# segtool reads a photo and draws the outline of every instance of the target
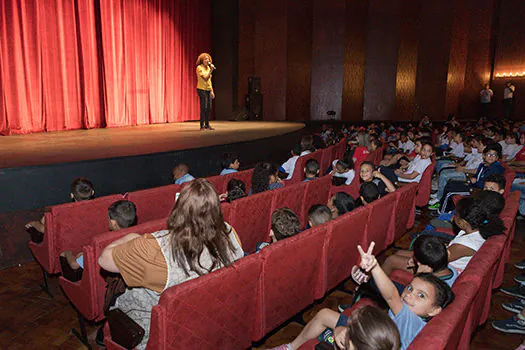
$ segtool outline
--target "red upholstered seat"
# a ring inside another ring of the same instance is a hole
[[[313,180],[306,182],[305,194],[302,201],[301,218],[302,227],[306,226],[308,214],[310,207],[316,204],[321,204],[326,205],[329,197],[332,175],[326,175],[316,180]]]
[[[344,192],[350,195],[352,198],[357,199],[359,196],[360,183],[360,179],[358,175],[356,175],[352,181],[350,185],[332,186],[331,185],[330,192],[330,196],[333,196],[335,193],[340,192]]]
[[[304,169],[306,162],[310,159],[318,159],[319,162],[321,158],[321,151],[317,151],[303,156],[301,156],[297,159],[292,176],[289,180],[284,180],[284,182],[288,184],[292,184],[300,182],[304,180]]]
[[[408,349],[413,350],[418,350],[422,349],[431,350],[445,349],[449,350],[468,349],[470,341],[471,334],[466,326],[467,320],[469,316],[470,307],[476,295],[477,290],[477,286],[473,283],[457,281],[452,288],[455,293],[455,299],[453,303],[448,306],[439,314],[432,319],[427,324],[411,343]]]
[[[368,222],[366,229],[365,241],[367,246],[373,241],[375,242],[375,251],[381,251],[393,242],[394,232],[394,217],[393,213],[396,202],[396,198],[395,194],[388,194],[383,197],[376,200],[368,204],[370,211]]]
[[[97,261],[103,249],[112,242],[130,233],[140,233],[138,234],[152,233],[166,228],[166,219],[160,219],[125,229],[113,232],[108,232],[97,235],[91,239],[89,243],[84,245],[82,249],[84,256],[84,269],[82,279],[77,282],[72,282],[60,276],[59,283],[67,297],[75,307],[86,319],[97,321],[104,319],[103,310],[105,289],[107,284],[100,273],[100,268]]]
[[[325,268],[324,267],[325,282],[322,290],[317,291],[316,298],[322,298],[327,291],[335,287],[349,277],[351,272],[352,266],[358,263],[359,257],[357,249],[358,244],[363,245],[365,240],[365,232],[368,221],[370,210],[368,206],[358,208],[335,219],[328,224],[327,236],[325,242],[324,254]]]
[[[250,193],[249,192],[251,188],[251,181],[253,173],[253,168],[249,169],[233,173],[231,178],[237,179],[243,181],[246,187],[246,193]],[[227,184],[229,182],[226,182],[226,186]]]
[[[334,158],[335,148],[335,146],[331,146],[327,148],[322,150],[322,153],[320,165],[320,175],[325,175],[330,167],[331,163]]]
[[[173,184],[129,193],[127,198],[136,205],[138,222],[142,223],[167,217],[173,207],[177,193],[181,191],[181,186]]]
[[[59,257],[60,253],[66,250],[77,252],[81,250],[82,245],[87,244],[94,235],[108,231],[107,208],[115,201],[122,199],[122,195],[112,195],[87,201],[78,202],[63,204],[51,207],[50,212],[45,214],[45,231],[43,243],[37,244],[29,241],[29,246],[35,258],[47,273],[52,274],[60,273],[60,266]]]
[[[232,206],[231,204],[227,202],[223,202],[222,204],[221,202],[221,207],[224,221],[228,222],[228,223],[230,222]]]
[[[215,187],[215,188],[218,194],[220,194],[226,192],[227,178],[226,176],[222,175],[216,175],[218,176],[213,176],[205,178]],[[188,184],[190,183],[186,183],[184,184]]]
[[[335,147],[333,160],[343,158],[347,148],[346,139],[342,139],[339,143],[334,146]]]
[[[147,349],[244,349],[251,346],[251,336],[256,312],[258,287],[262,264],[262,258],[257,254],[243,258],[236,262],[230,267],[223,268],[211,273],[170,288],[163,293],[158,305],[153,308],[152,312],[151,333]]]
[[[299,183],[288,185],[283,188],[274,191],[274,195],[272,200],[271,211],[272,214],[275,209],[287,207],[293,211],[299,218],[303,228],[306,221],[306,217],[304,217],[302,209],[303,200],[305,193],[306,186],[308,182],[299,182]],[[271,224],[271,216],[269,219]]]
[[[241,240],[244,252],[254,253],[257,242],[266,242],[269,238],[271,207],[273,194],[279,190],[273,191],[269,190],[264,192],[256,194],[236,200],[232,202],[232,209],[230,217],[230,223],[237,232]]]
[[[323,227],[318,228],[314,228],[277,242],[261,250],[259,254],[264,260],[261,281],[261,289],[259,294],[257,316],[252,339],[257,340],[309,305],[314,301],[314,292],[319,280],[319,270],[322,264],[321,259],[325,232]]]
[[[515,178],[516,173],[513,169],[509,168],[507,164],[502,162],[502,164],[505,169],[504,174],[503,174],[506,180],[505,191],[504,193],[509,194],[511,191],[511,187],[513,182]]]
[[[407,229],[410,229],[414,225],[415,219],[415,197],[419,186],[415,183],[411,183],[396,190],[396,192],[391,194],[396,196],[396,204],[394,212],[394,238],[389,240],[395,241],[406,233]]]
[[[402,284],[406,286],[407,284],[411,282],[414,276],[412,273],[402,270],[397,269],[393,270],[389,276],[391,280],[395,281]]]
[[[422,175],[419,184],[419,188],[416,199],[415,204],[418,207],[422,207],[426,206],[429,200],[431,192],[432,178],[435,168],[435,162],[431,162],[433,163],[427,167]]]

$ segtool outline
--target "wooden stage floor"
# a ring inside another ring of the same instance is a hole
[[[214,121],[211,126],[216,129],[200,131],[198,122],[190,122],[116,128],[66,131],[41,133],[0,137],[0,168],[6,168],[52,164],[119,157],[140,155],[189,149],[254,140],[290,133],[302,129],[305,124],[288,122],[250,122]]]

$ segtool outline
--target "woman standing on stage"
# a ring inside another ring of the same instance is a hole
[[[211,99],[215,99],[215,96],[212,84],[212,73],[215,69],[215,66],[213,65],[211,56],[207,53],[203,53],[198,56],[196,64],[197,66],[196,70],[197,78],[197,90],[200,102],[200,130],[206,129],[213,130],[213,128],[209,126],[209,116],[211,108]]]

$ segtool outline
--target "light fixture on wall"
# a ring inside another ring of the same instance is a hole
[[[524,78],[525,76],[525,71],[521,71],[523,72],[511,72],[497,73],[495,74],[495,78]]]

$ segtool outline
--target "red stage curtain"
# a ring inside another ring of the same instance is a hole
[[[198,54],[210,49],[210,0],[75,0],[41,0],[37,1],[3,0],[0,7],[0,132],[4,134],[77,129],[82,128],[110,127],[184,121],[198,118],[198,101],[195,90],[195,61]]]

